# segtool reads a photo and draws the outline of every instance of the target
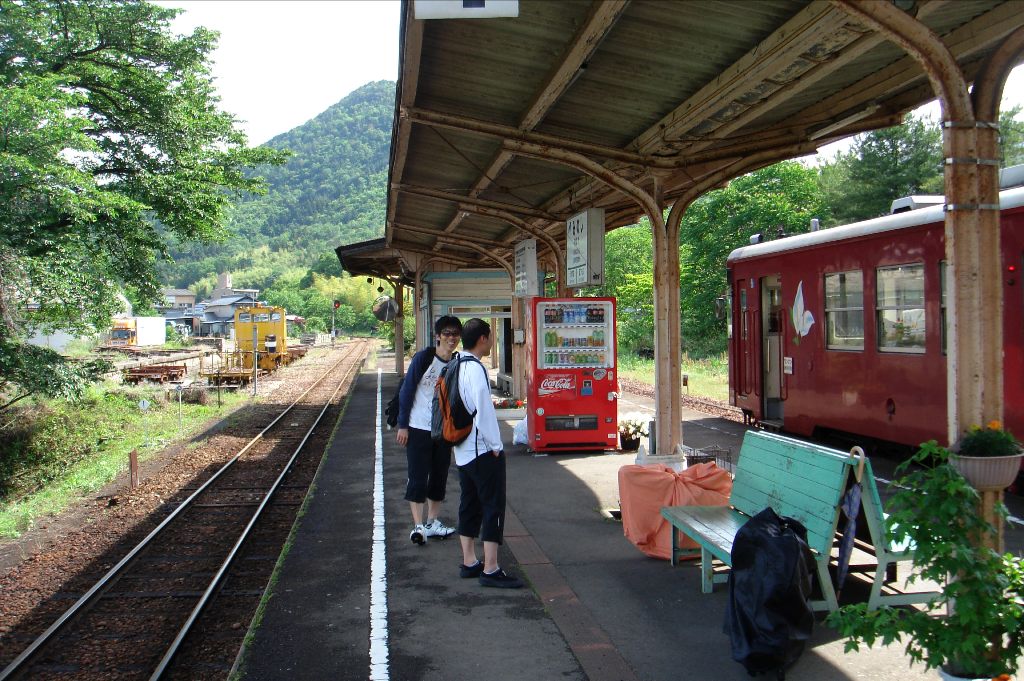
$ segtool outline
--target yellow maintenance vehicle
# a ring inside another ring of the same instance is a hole
[[[202,371],[201,375],[211,383],[233,383],[246,384],[253,376],[254,345],[259,373],[268,373],[304,355],[306,351],[305,345],[289,349],[286,328],[286,312],[284,308],[258,305],[235,310],[235,351],[224,355],[216,366]]]

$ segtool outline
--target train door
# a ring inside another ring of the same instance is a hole
[[[738,279],[733,290],[734,311],[733,320],[734,328],[732,329],[734,354],[732,362],[735,366],[731,368],[734,381],[735,403],[756,418],[761,415],[753,413],[752,399],[755,389],[754,380],[755,372],[754,359],[756,348],[754,331],[752,296],[754,292],[747,289],[748,279]]]
[[[784,318],[782,299],[781,279],[778,274],[760,279],[761,303],[761,324],[762,334],[761,343],[762,353],[761,362],[763,378],[762,384],[763,388],[762,421],[767,422],[778,421],[780,426],[783,419],[783,393],[782,388],[783,374],[782,365]]]

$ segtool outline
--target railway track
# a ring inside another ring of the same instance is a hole
[[[0,672],[0,679],[225,679],[319,463],[319,457],[308,452],[322,452],[334,420],[340,407],[338,396],[348,389],[368,350],[367,341],[356,341],[300,396],[283,408],[221,467],[165,504],[166,516],[148,535],[128,552]]]

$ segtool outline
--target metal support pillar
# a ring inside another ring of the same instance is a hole
[[[832,0],[838,6],[904,49],[924,70],[942,106],[946,199],[945,242],[947,269],[947,419],[949,440],[953,443],[967,426],[1002,419],[1002,294],[999,249],[997,183],[986,177],[998,172],[997,160],[993,165],[990,141],[978,141],[987,136],[992,122],[977,119],[967,83],[952,54],[939,37],[926,26],[893,5],[862,0]]]
[[[394,287],[394,291],[397,308],[394,329],[395,355],[395,369],[396,373],[399,378],[404,377],[405,367],[404,334],[404,285],[395,282]]]
[[[523,219],[505,211],[462,203],[458,208],[463,211],[496,218],[544,242],[548,247],[555,261],[556,297],[564,297],[568,295],[568,289],[564,286],[565,269],[565,255],[555,239],[541,229],[530,224]]]
[[[648,192],[600,164],[578,153],[520,141],[506,140],[502,147],[513,153],[558,163],[575,168],[630,197],[641,206],[651,223],[654,233],[654,295],[655,317],[655,401],[657,454],[671,453],[682,438],[681,421],[681,388],[678,367],[679,345],[679,296],[678,229],[674,239],[666,230],[661,208],[657,200]]]
[[[416,350],[434,343],[425,340],[424,335],[432,340],[432,334],[428,333],[424,334],[424,321],[421,309],[423,285],[422,278],[422,266],[416,268],[414,279],[413,300],[414,310],[414,320],[416,332],[415,337],[416,337],[415,348]],[[426,314],[427,319],[429,322],[430,315],[428,310]]]
[[[966,428],[1003,418],[1002,310],[1003,302],[998,193],[998,148],[997,129],[999,96],[1009,70],[1024,47],[1024,29],[1019,27],[1007,37],[979,73],[976,91],[972,97],[961,69],[939,36],[915,19],[891,5],[860,0],[832,0],[836,4],[901,47],[923,67],[942,106],[946,198],[945,251],[947,266],[947,421],[949,442],[955,442]],[[1002,550],[1001,526],[987,541]],[[984,517],[994,501],[988,498],[979,510]]]
[[[522,399],[526,397],[527,373],[529,369],[526,359],[526,344],[514,342],[515,330],[525,330],[525,306],[522,298],[513,297],[511,307],[513,333],[512,360],[512,397],[516,399]],[[536,405],[527,405],[527,408],[536,408]]]

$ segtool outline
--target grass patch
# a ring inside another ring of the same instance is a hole
[[[681,373],[688,376],[689,394],[698,397],[703,397],[727,402],[729,394],[728,385],[728,361],[726,355],[697,360],[691,359],[684,354],[681,364]],[[620,375],[652,385],[654,384],[654,360],[621,353],[618,358]],[[682,388],[685,395],[687,388]]]
[[[137,448],[140,461],[145,461],[170,443],[193,436],[212,418],[232,409],[247,399],[246,394],[222,393],[222,406],[218,409],[216,397],[181,404],[181,422],[179,430],[179,406],[173,390],[168,398],[163,388],[144,386],[132,387],[109,383],[95,386],[78,402],[43,401],[5,413],[0,438],[0,537],[13,538],[28,530],[40,517],[59,513],[81,497],[96,492],[128,467],[128,452]],[[137,404],[144,398],[151,403],[144,414]]]

